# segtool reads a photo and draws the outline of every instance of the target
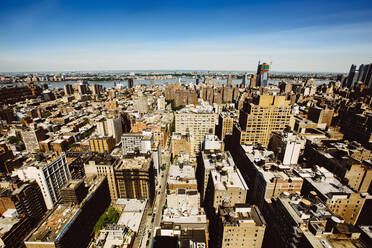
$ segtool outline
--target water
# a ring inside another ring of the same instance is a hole
[[[177,83],[179,79],[175,78],[174,79],[154,80],[134,80],[134,85],[142,84],[151,85],[151,84],[158,85],[163,85],[167,83]],[[111,88],[116,86],[114,85],[122,84],[127,87],[128,83],[125,79],[125,81],[88,81],[88,85],[100,84],[104,87],[107,88]],[[48,82],[49,88],[62,88],[67,84],[73,84],[80,83],[77,81],[65,81],[61,82]],[[181,83],[187,84],[190,83],[195,83],[195,79],[191,78],[181,78]],[[241,83],[243,81],[240,79],[234,79],[236,80],[232,80],[232,84],[236,85]],[[220,79],[222,80],[215,79],[212,81],[219,83],[226,83],[226,79]],[[44,84],[42,83],[40,82],[40,84]]]
[[[155,80],[134,80],[134,85],[142,84],[149,85],[153,84],[156,85],[163,85],[167,83],[176,83],[178,82],[178,78],[171,78],[173,79]],[[108,88],[112,88],[116,86],[114,85],[122,84],[127,87],[128,83],[125,79],[125,81],[88,81],[89,86],[90,85],[97,84],[101,84],[103,87]],[[49,88],[53,89],[54,88],[62,88],[67,84],[75,84],[79,82],[77,81],[65,81],[61,82],[48,82]],[[181,78],[181,83],[187,84],[190,83],[195,83],[195,79],[193,78]],[[213,82],[224,84],[226,84],[227,79],[213,79]],[[277,85],[281,80],[279,79],[271,79],[273,80],[269,80],[269,84]],[[315,79],[315,84],[318,85],[329,82],[329,80],[319,80]],[[242,83],[242,79],[233,79],[232,82],[233,85],[241,84]],[[43,84],[41,81],[39,84]]]

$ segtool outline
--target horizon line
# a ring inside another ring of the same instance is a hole
[[[52,70],[18,71],[0,71],[0,74],[13,73],[57,73],[80,72],[133,72],[239,72],[256,73],[256,71],[254,70],[212,70],[200,69],[196,70],[184,69],[176,69],[172,70],[168,69],[159,69],[155,70],[147,69],[138,69],[132,70],[122,69],[124,70],[118,69],[109,70],[111,69],[105,69],[103,70]],[[330,74],[347,74],[347,72],[337,72],[303,71],[279,71],[274,70],[269,72],[278,73],[309,73]]]

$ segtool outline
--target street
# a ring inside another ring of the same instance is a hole
[[[166,200],[166,185],[170,164],[170,156],[166,149],[165,152],[162,156],[163,162],[166,166],[164,171],[161,171],[160,180],[160,184],[156,187],[155,194],[155,198],[153,208],[149,205],[144,217],[145,219],[141,225],[140,230],[137,236],[137,238],[140,242],[138,247],[142,248],[151,247],[152,238],[154,234],[155,227],[161,226],[160,225],[162,214],[162,210]],[[161,185],[160,194],[158,194],[159,185],[160,187]],[[155,213],[154,220],[152,223],[153,215]]]

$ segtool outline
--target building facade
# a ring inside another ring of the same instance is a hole
[[[33,164],[25,166],[15,171],[15,173],[21,180],[25,181],[32,180],[36,180],[41,190],[47,209],[52,209],[57,202],[61,199],[59,189],[63,187],[66,182],[71,179],[71,176],[68,165],[66,161],[66,155],[63,153],[62,155],[55,159],[49,162],[34,162]]]
[[[290,124],[291,110],[290,101],[284,96],[261,95],[253,99],[253,101],[246,101],[244,108],[240,111],[239,124],[234,126],[234,136],[239,140],[240,144],[249,144],[260,143],[266,147],[269,143],[272,132],[282,131]]]

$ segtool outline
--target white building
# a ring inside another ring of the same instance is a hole
[[[127,134],[123,134],[121,138],[122,142],[122,149],[123,155],[127,155],[130,154],[139,153],[143,154],[151,151],[152,150],[153,140],[152,135],[146,135],[139,133],[125,133]]]
[[[179,111],[175,115],[175,131],[181,133],[189,132],[191,136],[191,150],[197,153],[201,147],[201,143],[203,140],[205,135],[210,133],[215,134],[215,126],[217,119],[217,114],[213,112],[213,108],[210,106],[197,106],[200,108],[186,108]]]
[[[213,134],[209,134],[205,135],[203,143],[203,150],[218,150],[223,151],[224,149],[224,142],[220,140],[219,140],[217,136]]]
[[[107,122],[108,136],[112,136],[115,140],[116,143],[119,143],[121,138],[122,132],[123,134],[121,118],[120,117],[118,118],[113,118],[107,119]]]
[[[178,189],[177,193],[169,194],[167,196],[167,206],[168,208],[187,209],[198,209],[200,206],[200,195],[197,190],[190,189],[188,190],[182,189]]]
[[[123,132],[122,128],[122,124],[121,119],[120,117],[116,118],[109,118],[106,120],[102,119],[101,121],[97,122],[97,132],[99,136],[111,136],[115,139],[115,143],[116,143],[120,142],[121,136]]]
[[[137,100],[135,100],[134,104],[135,108],[139,113],[143,114],[148,112],[149,108],[148,104],[148,100],[147,97],[142,95],[143,96],[139,96]]]
[[[42,162],[34,161],[30,164],[22,167],[14,172],[21,180],[25,181],[32,180],[36,180],[42,192],[43,197],[46,205],[48,209],[52,209],[56,203],[60,200],[60,194],[59,190],[70,178],[71,180],[71,175],[66,161],[66,157],[64,153],[59,157],[50,162]]]
[[[274,133],[272,137],[270,142],[269,147],[276,155],[278,159],[282,161],[283,165],[292,165],[297,164],[302,149],[304,149],[306,141],[303,137],[298,136],[291,132],[281,132],[279,133]]]
[[[22,131],[23,142],[24,142],[27,152],[32,153],[33,153],[37,150],[40,149],[39,144],[39,143],[36,132],[35,130],[31,130],[29,131]]]
[[[164,110],[166,106],[166,102],[164,96],[160,96],[157,100],[157,109],[160,110]]]
[[[160,175],[160,168],[162,164],[162,159],[161,146],[159,143],[157,146],[153,146],[152,150],[152,154],[154,166],[155,171],[157,176]],[[160,181],[160,177],[158,177],[159,182]]]

